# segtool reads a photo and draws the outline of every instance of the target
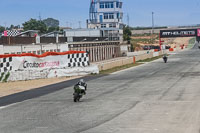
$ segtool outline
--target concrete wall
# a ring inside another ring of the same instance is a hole
[[[122,58],[118,58],[116,59],[110,60],[107,62],[105,62],[98,64],[99,71],[103,70],[107,70],[115,67],[124,65],[133,63],[134,61],[133,57],[120,57]]]
[[[152,30],[153,29],[149,29],[147,30],[133,30],[131,31],[133,35],[136,34],[146,34],[144,33],[148,34],[151,34]],[[160,33],[160,30],[163,30],[161,29],[154,29],[154,33]]]
[[[148,53],[150,54],[144,54],[136,56],[135,55],[135,59],[136,61],[143,60],[150,58],[154,57],[153,56],[153,52]]]
[[[158,56],[163,55],[163,53],[167,53],[170,51],[168,50],[165,51],[153,52],[146,53],[148,52],[146,52],[143,54],[130,57],[122,57],[110,60],[104,61],[105,62],[94,63],[98,65],[99,71],[103,70],[107,70],[118,66],[121,66],[129,64],[134,63],[137,61],[144,60],[148,58],[150,58]]]

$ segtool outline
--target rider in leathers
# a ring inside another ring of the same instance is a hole
[[[74,86],[79,86],[79,88],[81,91],[81,93],[86,94],[87,86],[87,85],[83,79],[79,79],[81,80]]]

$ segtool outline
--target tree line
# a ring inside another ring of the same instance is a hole
[[[23,28],[23,31],[32,30],[37,30],[41,32],[39,33],[47,33],[55,31],[60,31],[59,24],[59,20],[57,20],[53,18],[48,18],[43,20],[39,20],[31,18],[30,20],[25,22],[22,24]],[[6,27],[0,26],[0,32],[4,32],[2,31],[7,30],[20,29],[21,28],[20,25],[15,26],[13,25],[9,26],[11,27]]]

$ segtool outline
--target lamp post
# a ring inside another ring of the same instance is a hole
[[[154,28],[154,12],[152,12],[152,32],[151,33],[152,43],[153,45],[153,40]]]
[[[152,35],[154,32],[154,12],[152,12]]]

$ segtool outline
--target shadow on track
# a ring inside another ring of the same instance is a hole
[[[81,78],[76,78],[78,79],[74,79],[58,83],[50,85],[45,86],[43,87],[37,88],[22,92],[14,94],[13,94],[3,97],[0,98],[0,107],[5,106],[16,103],[21,102],[26,100],[35,98],[52,93],[63,89],[67,87],[70,87],[77,83]],[[84,79],[86,82],[91,80],[99,78],[104,76],[106,75],[96,75],[94,76],[88,76],[84,77]]]

